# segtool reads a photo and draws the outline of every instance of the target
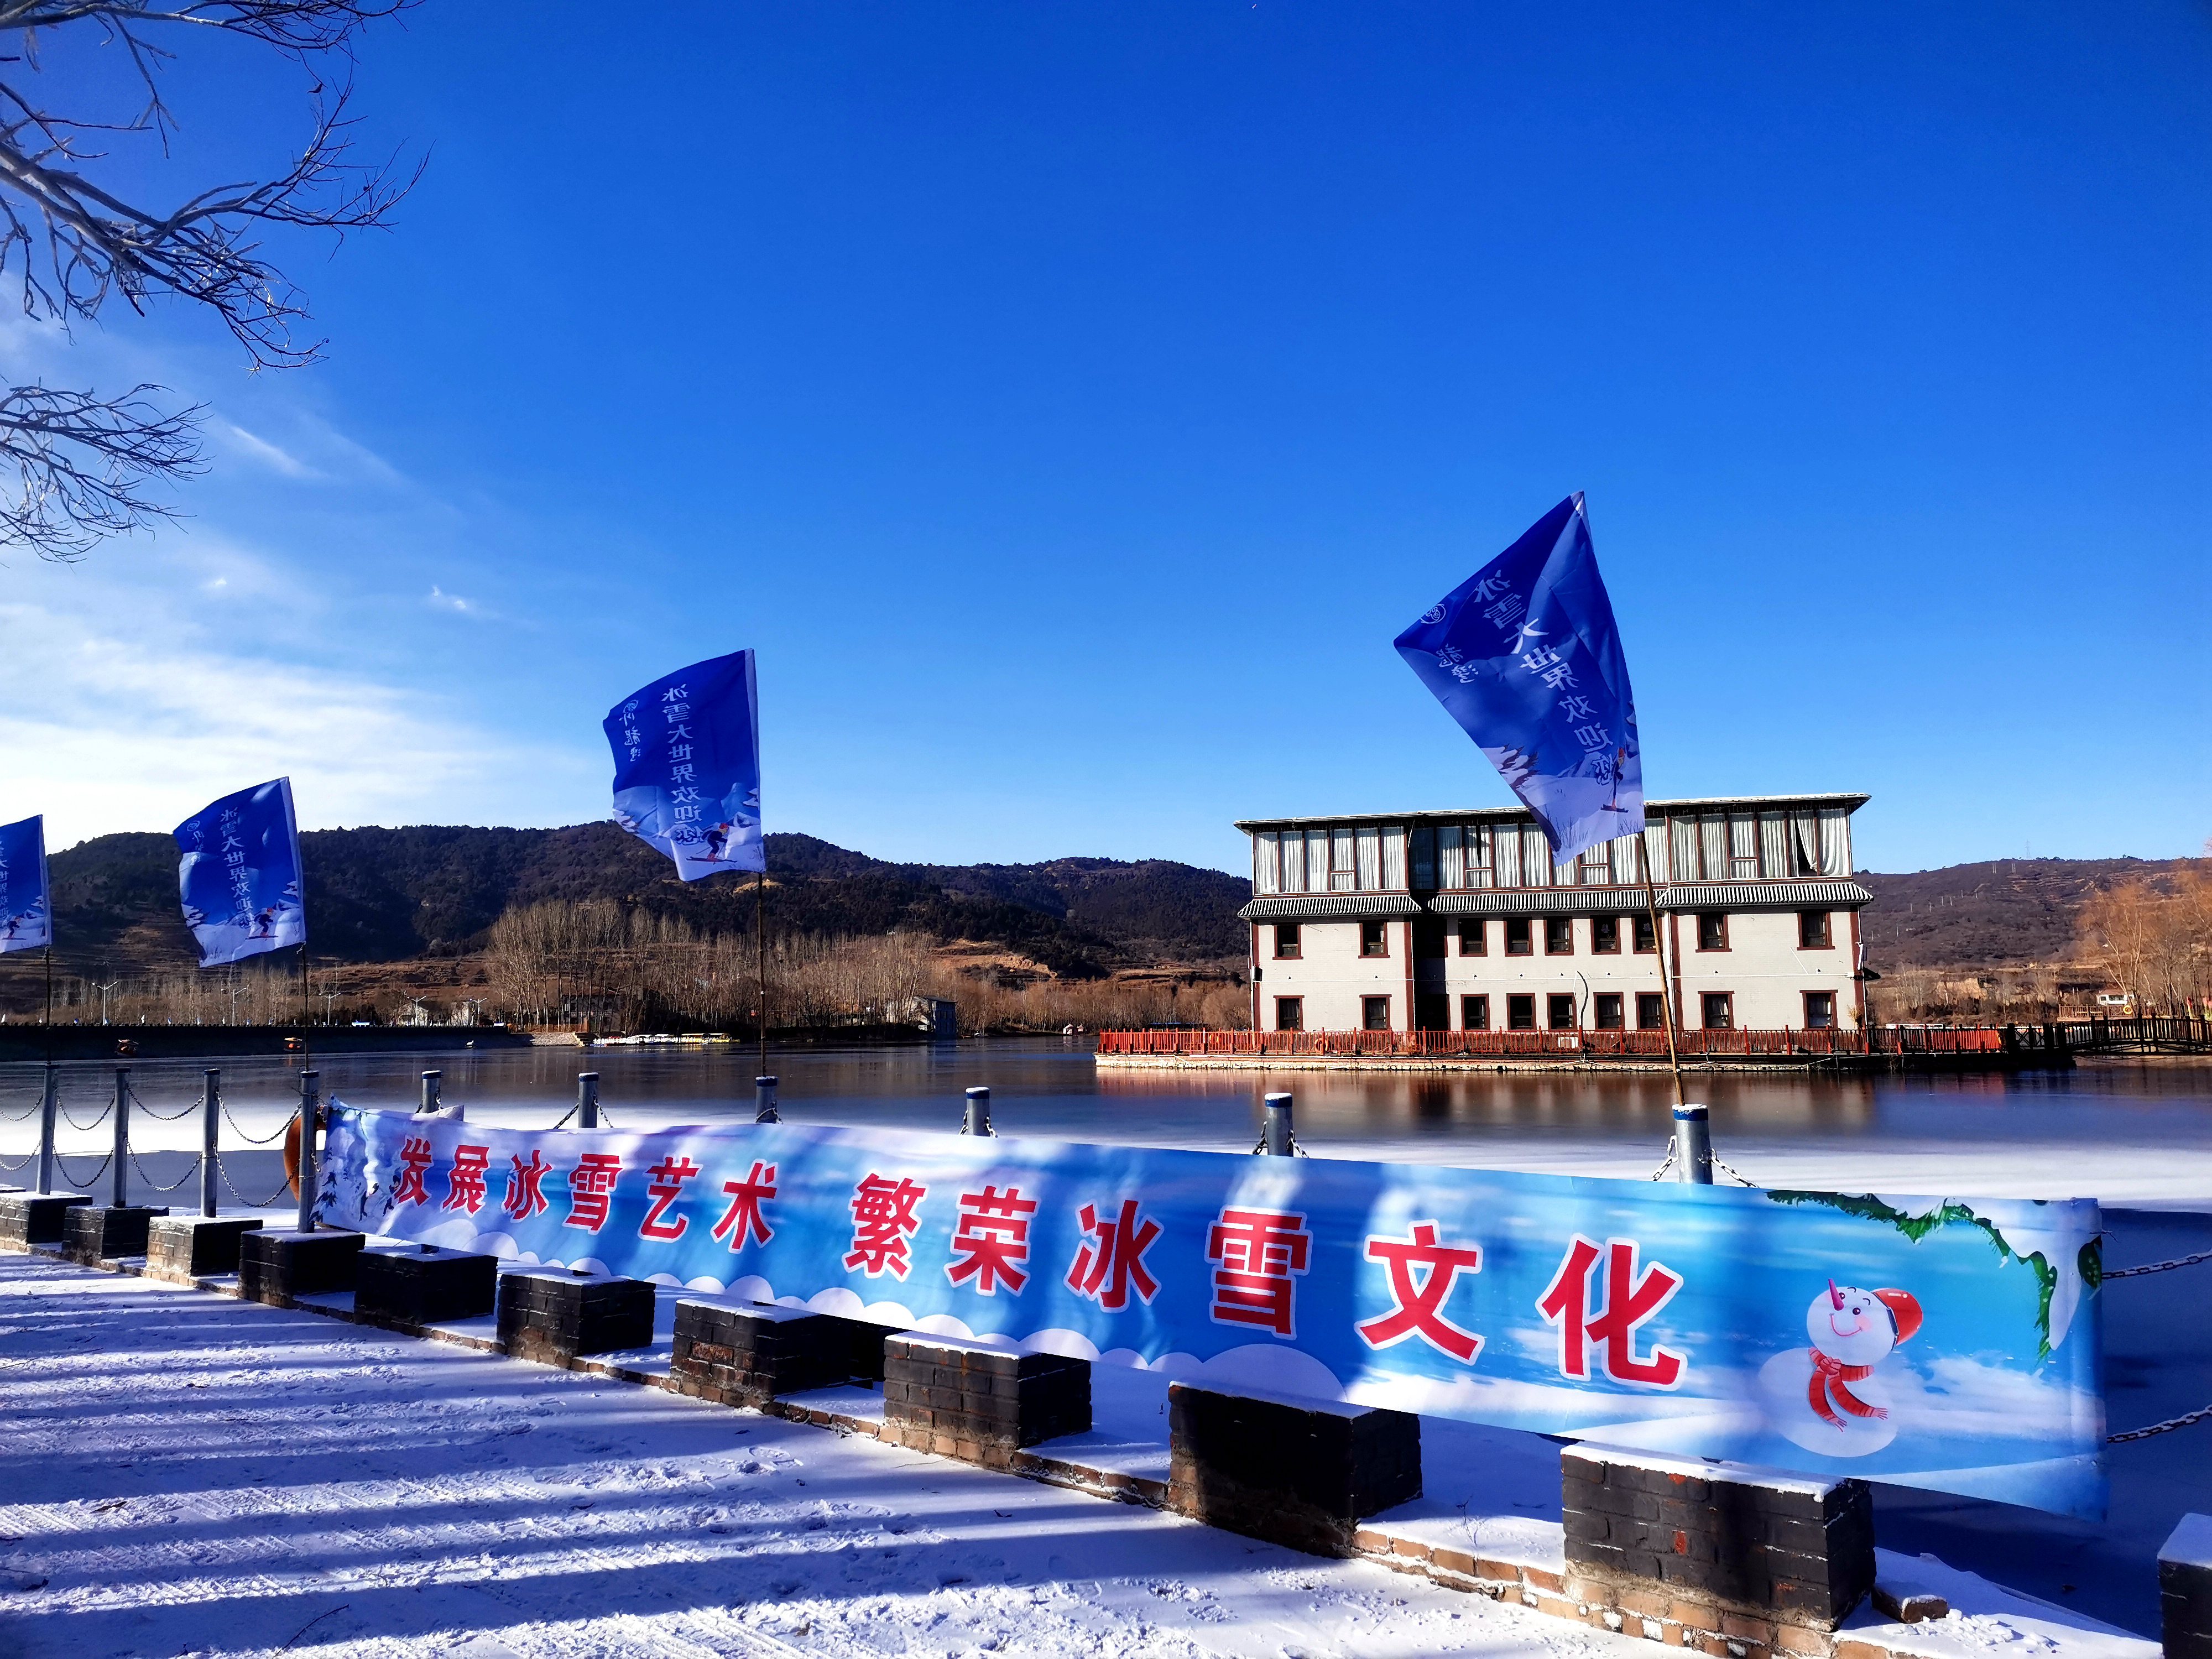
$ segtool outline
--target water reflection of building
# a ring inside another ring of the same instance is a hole
[[[1676,1021],[1687,1029],[1850,1028],[1862,1023],[1858,913],[1872,896],[1852,879],[1850,817],[1867,795],[1828,794],[1650,802],[1644,845],[1659,901],[1655,938],[1634,836],[1555,866],[1541,832],[1524,809],[1482,809],[1238,822],[1252,840],[1255,897],[1241,914],[1250,926],[1255,1028],[1267,1030],[1659,1030],[1664,1024],[1658,974],[1662,945]]]

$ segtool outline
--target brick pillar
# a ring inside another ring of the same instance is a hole
[[[1577,1445],[1562,1453],[1563,1503],[1569,1595],[1634,1613],[1664,1601],[1671,1618],[1686,1627],[1772,1645],[1778,1629],[1831,1632],[1874,1587],[1875,1559],[1870,1492],[1863,1481],[1793,1476],[1782,1472]],[[1698,1626],[1689,1614],[1702,1609],[1708,1622]]]
[[[261,1230],[264,1223],[258,1218],[167,1216],[154,1221],[149,1231],[147,1255],[149,1272],[155,1276],[174,1281],[188,1281],[200,1277],[236,1274],[240,1268],[243,1234]]]
[[[2162,1611],[2162,1643],[2166,1659],[2212,1659],[2212,1516],[2193,1513],[2185,1515],[2160,1551],[2158,1560]]]
[[[151,1222],[167,1214],[166,1206],[81,1205],[65,1211],[64,1251],[68,1259],[83,1265],[98,1266],[101,1261],[147,1255]]]
[[[1169,1507],[1208,1524],[1318,1554],[1348,1553],[1358,1520],[1418,1498],[1421,1490],[1419,1419],[1408,1413],[1318,1402],[1285,1404],[1174,1383],[1170,1389],[1170,1466]]]
[[[513,1271],[498,1276],[497,1310],[499,1340],[508,1354],[562,1365],[578,1357],[648,1346],[652,1344],[656,1287],[649,1281],[623,1278],[594,1278],[556,1269]]]
[[[844,1382],[854,1374],[850,1322],[805,1310],[765,1304],[738,1308],[704,1301],[679,1300],[677,1306],[672,1374],[678,1391],[731,1405],[762,1407],[781,1396]]]
[[[0,1194],[0,1249],[25,1252],[38,1244],[57,1244],[64,1241],[66,1212],[72,1207],[88,1205],[93,1200],[81,1194],[40,1195],[23,1193]]]
[[[319,1229],[312,1232],[266,1228],[241,1234],[239,1267],[240,1296],[281,1307],[302,1296],[343,1292],[354,1288],[357,1259],[366,1239],[362,1233]]]
[[[1003,1342],[981,1339],[958,1339],[914,1333],[890,1336],[884,1345],[885,1440],[1000,1468],[1007,1467],[1015,1449],[1091,1428],[1090,1362],[1052,1354],[1023,1352]]]
[[[358,1317],[377,1324],[415,1328],[480,1317],[495,1312],[498,1273],[497,1257],[424,1245],[363,1250],[358,1259],[354,1311]]]

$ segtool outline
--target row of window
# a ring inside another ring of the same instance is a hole
[[[1570,1032],[1584,1029],[1583,1000],[1572,993],[1553,993],[1544,996],[1545,1030]],[[1589,1029],[1603,1031],[1626,1030],[1626,994],[1600,993],[1588,997]],[[1702,1030],[1735,1030],[1732,992],[1703,992],[1699,996]],[[1835,1024],[1835,992],[1825,990],[1802,992],[1804,1029],[1829,1030]],[[1423,994],[1416,997],[1416,1029],[1451,1030],[1449,997],[1443,994]],[[1534,993],[1505,995],[1505,1030],[1537,1030],[1538,997]],[[1492,1030],[1492,996],[1475,993],[1460,996],[1460,1030]],[[1666,1024],[1664,1000],[1659,992],[1634,993],[1636,1030],[1663,1030]],[[1395,1030],[1390,995],[1362,997],[1362,1027],[1370,1030]],[[1305,1030],[1303,997],[1275,998],[1275,1029],[1280,1032]]]
[[[1540,936],[1545,956],[1575,955],[1576,917],[1504,918],[1503,953],[1509,956],[1532,956]],[[1459,957],[1488,955],[1489,920],[1470,917],[1458,920],[1455,928],[1439,919],[1425,919],[1412,924],[1415,957],[1431,959],[1446,957],[1449,939],[1455,936]],[[1598,916],[1588,918],[1592,954],[1618,954],[1622,949],[1622,921],[1630,922],[1631,950],[1637,954],[1654,952],[1654,932],[1650,916]],[[1706,953],[1730,949],[1727,913],[1700,913],[1696,918],[1697,950]],[[1797,914],[1800,949],[1832,949],[1830,913],[1816,910]],[[1364,957],[1389,957],[1390,923],[1384,921],[1360,921],[1360,955]],[[1301,923],[1274,924],[1274,957],[1279,960],[1299,959],[1304,952]]]

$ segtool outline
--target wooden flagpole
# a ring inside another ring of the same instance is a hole
[[[1647,843],[1648,830],[1638,834],[1640,870],[1646,893],[1648,912],[1654,932],[1655,957],[1659,970],[1660,990],[1677,1109],[1686,1107],[1686,1100],[1680,1060],[1668,969],[1664,938],[1662,933]]]

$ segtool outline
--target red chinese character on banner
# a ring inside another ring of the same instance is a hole
[[[765,1220],[763,1203],[776,1195],[776,1166],[756,1160],[746,1180],[724,1182],[723,1192],[732,1196],[727,1209],[712,1230],[711,1237],[726,1239],[732,1253],[744,1248],[750,1234],[763,1246],[773,1237],[773,1231]]]
[[[457,1146],[448,1179],[448,1195],[442,1207],[447,1209],[464,1209],[474,1215],[487,1198],[486,1176],[489,1155],[489,1146]]]
[[[410,1202],[419,1205],[427,1202],[429,1197],[423,1176],[434,1161],[434,1155],[430,1141],[425,1137],[409,1137],[404,1141],[399,1155],[401,1171],[392,1195],[393,1204]]]
[[[518,1221],[525,1220],[549,1208],[540,1187],[544,1175],[550,1172],[554,1165],[544,1159],[537,1148],[532,1148],[526,1165],[519,1155],[510,1155],[512,1167],[502,1208],[510,1218]]]
[[[1302,1215],[1227,1207],[1210,1228],[1206,1258],[1220,1265],[1213,1276],[1214,1298],[1211,1312],[1214,1322],[1262,1326],[1285,1338],[1294,1338],[1293,1277],[1307,1272],[1310,1243]]]
[[[688,1225],[687,1218],[678,1215],[671,1222],[666,1218],[686,1182],[702,1173],[701,1168],[691,1162],[686,1155],[670,1155],[648,1169],[647,1194],[653,1200],[640,1225],[640,1237],[672,1242],[680,1237]]]
[[[1680,1354],[1655,1346],[1647,1359],[1636,1357],[1637,1328],[1660,1311],[1684,1282],[1681,1277],[1655,1261],[1638,1277],[1637,1241],[1611,1239],[1603,1251],[1589,1239],[1576,1236],[1559,1270],[1537,1306],[1548,1322],[1559,1327],[1559,1373],[1573,1380],[1589,1377],[1588,1345],[1601,1344],[1603,1370],[1609,1379],[1672,1388],[1680,1382],[1685,1361]],[[1591,1314],[1591,1279],[1601,1254],[1605,1259],[1605,1304],[1601,1311]]]
[[[1002,1279],[1010,1294],[1018,1295],[1027,1281],[1028,1232],[1037,1202],[1020,1198],[1018,1188],[1011,1186],[1003,1192],[988,1184],[981,1194],[963,1193],[958,1198],[959,1217],[951,1240],[952,1261],[945,1267],[947,1280],[957,1286],[972,1277],[976,1292],[992,1296]]]
[[[572,1208],[565,1224],[599,1232],[608,1219],[611,1197],[621,1167],[620,1158],[613,1153],[584,1153],[568,1179]]]
[[[887,1269],[902,1281],[909,1270],[908,1240],[919,1227],[914,1207],[926,1194],[927,1188],[902,1177],[895,1182],[872,1172],[855,1186],[850,1206],[854,1224],[852,1250],[842,1259],[845,1267],[860,1267],[869,1278],[879,1277]]]
[[[1143,1262],[1144,1254],[1161,1234],[1158,1224],[1148,1218],[1142,1218],[1136,1200],[1123,1200],[1118,1213],[1102,1219],[1094,1205],[1086,1204],[1077,1212],[1079,1226],[1087,1236],[1079,1247],[1066,1282],[1077,1294],[1097,1302],[1102,1309],[1115,1312],[1127,1307],[1132,1285],[1148,1305],[1160,1287]]]
[[[1409,1240],[1373,1235],[1365,1239],[1364,1258],[1387,1265],[1394,1311],[1355,1327],[1359,1337],[1372,1348],[1387,1347],[1416,1334],[1435,1348],[1462,1361],[1473,1363],[1484,1339],[1450,1322],[1442,1312],[1459,1273],[1479,1272],[1483,1254],[1478,1246],[1453,1247],[1439,1243],[1437,1223],[1424,1221],[1413,1224]]]

